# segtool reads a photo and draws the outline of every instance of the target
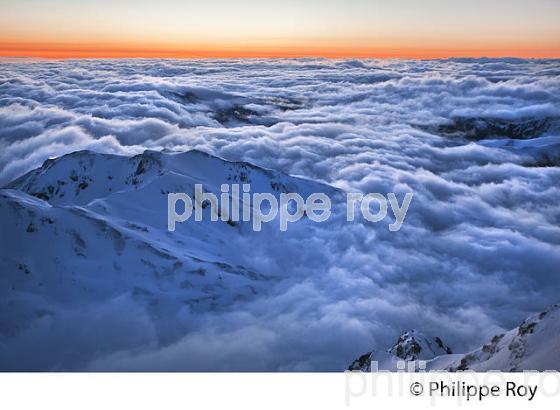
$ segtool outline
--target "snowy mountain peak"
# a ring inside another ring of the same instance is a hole
[[[428,336],[414,329],[402,333],[395,344],[389,349],[385,351],[378,351],[374,350],[363,355],[352,362],[347,370],[371,371],[371,365],[372,361],[376,362],[378,370],[389,370],[394,371],[398,369],[398,362],[423,360],[421,361],[427,361],[443,355],[452,355],[452,349],[445,345],[441,338]]]
[[[403,360],[428,360],[443,354],[451,354],[452,352],[450,348],[444,344],[442,340],[438,337],[429,337],[413,329],[402,334],[398,339],[394,346],[389,349],[388,352],[397,357]]]
[[[84,205],[94,199],[104,197],[114,192],[132,189],[153,178],[163,172],[161,154],[153,151],[148,151],[132,157],[125,157],[107,154],[101,154],[90,151],[78,151],[53,159],[46,160],[41,167],[28,173],[8,184],[6,188],[19,190],[46,201],[52,204],[61,205],[71,204]]]

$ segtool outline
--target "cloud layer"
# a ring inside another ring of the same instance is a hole
[[[241,160],[334,185],[346,191],[396,193],[400,201],[407,191],[415,194],[402,230],[392,234],[384,224],[357,223],[350,226],[336,220],[309,230],[297,229],[268,243],[247,243],[247,264],[287,278],[265,301],[257,299],[227,313],[196,316],[187,333],[169,345],[159,346],[151,318],[142,316],[125,296],[108,304],[98,315],[114,316],[110,309],[134,311],[136,319],[130,326],[129,338],[142,341],[144,349],[127,349],[126,341],[110,346],[84,366],[94,369],[123,368],[137,369],[294,370],[336,370],[373,345],[387,346],[405,329],[418,328],[425,333],[441,336],[446,343],[461,350],[478,345],[494,333],[512,326],[529,314],[558,301],[560,254],[560,167],[540,167],[529,151],[480,143],[439,131],[464,119],[531,126],[538,120],[546,125],[534,129],[532,137],[548,136],[558,146],[560,107],[560,61],[532,60],[344,61],[303,59],[295,60],[184,60],[6,61],[0,64],[0,185],[41,164],[47,158],[82,149],[130,155],[149,149],[187,150],[195,148],[233,160]],[[63,325],[43,334],[56,342],[55,333],[78,327],[77,317],[69,313]],[[30,331],[26,342],[31,343],[38,336]]]

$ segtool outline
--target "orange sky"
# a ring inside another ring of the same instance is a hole
[[[277,1],[259,0],[230,1],[222,0],[161,0],[157,2],[145,0],[99,0],[89,3],[66,0],[5,0],[0,3],[0,56],[56,58],[139,57],[241,57],[424,58],[498,56],[532,57],[560,57],[560,0],[507,0],[461,2],[450,0],[292,0]]]
[[[555,47],[535,49],[529,48],[487,48],[481,49],[451,48],[430,48],[382,47],[357,47],[347,46],[333,47],[303,46],[240,47],[219,47],[189,48],[143,47],[136,45],[103,44],[95,45],[82,44],[30,43],[0,43],[0,56],[7,57],[30,57],[59,59],[74,58],[228,58],[232,57],[245,58],[284,58],[307,57],[344,58],[402,58],[421,59],[459,57],[502,57],[506,56],[528,58],[560,58],[560,47]]]

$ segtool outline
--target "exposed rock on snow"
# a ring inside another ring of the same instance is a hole
[[[402,334],[394,345],[385,352],[369,352],[361,356],[349,365],[349,370],[354,370],[371,371],[371,361],[377,361],[379,369],[397,370],[397,362],[426,361],[436,358],[438,356],[452,354],[451,348],[445,345],[440,337],[429,337],[415,330],[410,330]]]

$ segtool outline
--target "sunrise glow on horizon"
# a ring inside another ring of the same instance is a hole
[[[413,0],[381,1],[354,0],[264,1],[249,0],[243,1],[209,0],[203,2],[167,0],[158,2],[119,0],[81,3],[64,0],[0,0],[0,56],[58,58],[133,57],[232,57],[427,58],[499,56],[526,57],[560,57],[560,26],[556,23],[560,14],[560,2],[552,0],[521,0],[486,2],[478,0],[467,2],[436,0],[417,1]]]

